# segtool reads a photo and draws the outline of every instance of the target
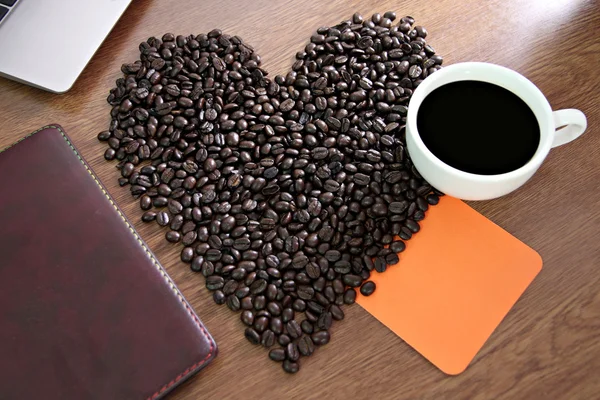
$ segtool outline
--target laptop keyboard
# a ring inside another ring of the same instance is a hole
[[[11,9],[16,5],[19,0],[0,0],[0,23],[3,23],[2,22],[8,14]]]

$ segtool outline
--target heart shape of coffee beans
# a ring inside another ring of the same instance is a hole
[[[396,13],[390,12],[365,20],[359,14],[333,27],[319,28],[303,51],[298,52],[290,73],[269,80],[258,55],[241,38],[213,30],[207,34],[153,37],[140,44],[140,60],[122,66],[123,78],[118,79],[107,100],[112,107],[110,129],[99,134],[99,139],[108,142],[105,159],[119,159],[120,185],[129,185],[144,212],[141,220],[167,227],[166,240],[183,244],[181,259],[206,278],[205,283],[217,304],[226,304],[232,311],[240,311],[246,339],[270,349],[269,358],[282,363],[285,372],[298,372],[300,356],[308,356],[330,340],[331,322],[345,318],[341,305],[354,303],[358,287],[363,295],[370,295],[376,287],[368,278],[373,270],[380,272],[397,263],[408,239],[417,232],[429,206],[438,202],[440,194],[419,175],[406,152],[404,132],[408,102],[414,88],[429,75],[441,67],[442,60],[425,41],[427,31],[408,16],[395,23]]]

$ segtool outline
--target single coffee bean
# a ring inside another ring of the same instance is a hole
[[[402,241],[398,240],[391,243],[389,249],[396,253],[400,253],[404,251],[406,247],[405,243]]]
[[[194,251],[191,247],[187,247],[182,250],[180,257],[182,261],[188,263],[192,261],[194,257]]]
[[[343,284],[353,287],[358,287],[360,286],[362,282],[362,278],[360,276],[349,274],[347,274],[342,277]]]
[[[299,365],[297,362],[293,362],[289,360],[284,360],[286,361],[283,361],[282,367],[285,372],[293,374],[298,372],[299,370]]]
[[[334,304],[333,304],[330,309],[330,312],[333,318],[334,319],[339,321],[344,319],[344,313],[342,309],[338,306]]]
[[[376,287],[375,283],[371,281],[367,281],[361,286],[360,291],[362,295],[366,296],[370,296],[374,292]]]
[[[301,328],[304,333],[309,334],[313,333],[314,328],[312,324],[308,320],[304,320],[300,325],[301,325]]]
[[[241,307],[240,301],[238,297],[234,295],[229,295],[227,298],[226,303],[228,307],[229,308],[233,311],[238,311]]]
[[[278,362],[285,360],[286,356],[286,354],[285,349],[279,348],[275,349],[272,349],[269,353],[269,358],[274,361],[280,361]]]
[[[241,299],[240,302],[241,309],[246,310],[252,310],[253,308],[252,300],[251,297],[245,297]]]
[[[157,223],[161,226],[166,226],[169,224],[170,220],[169,214],[163,210],[156,215],[156,219]]]
[[[252,326],[254,322],[254,314],[253,312],[249,310],[246,310],[241,313],[241,319],[243,323],[249,326]]]
[[[261,343],[264,347],[268,348],[274,345],[276,337],[274,332],[270,330],[267,330],[262,333],[261,338]]]
[[[293,343],[289,343],[286,347],[286,356],[288,360],[293,361],[297,361],[300,357],[299,349],[298,348],[297,344]]]
[[[280,345],[285,347],[286,346],[291,342],[291,339],[288,335],[284,334],[280,334],[278,338],[278,342]]]
[[[292,309],[295,311],[300,312],[304,311],[306,308],[306,304],[304,300],[300,299],[295,299],[292,305]]]
[[[266,316],[263,316],[256,318],[253,326],[256,331],[260,333],[264,332],[268,327],[269,325],[269,320]]]
[[[175,231],[170,231],[165,234],[167,241],[168,241],[172,243],[176,243],[180,241],[181,239],[181,235],[179,232]]]
[[[213,299],[216,304],[220,305],[225,304],[226,300],[226,296],[222,291],[218,290],[213,293]]]
[[[253,329],[251,328],[246,328],[245,332],[245,336],[248,341],[253,344],[259,344],[260,342],[261,337],[259,333]]]
[[[319,316],[317,323],[318,328],[323,330],[327,330],[331,327],[332,323],[332,316],[330,312],[325,312]]]
[[[346,290],[344,294],[344,303],[347,304],[352,304],[355,302],[356,296],[356,292],[354,289],[350,288]]]
[[[320,332],[316,332],[311,335],[311,338],[314,344],[318,346],[324,345],[328,343],[330,339],[330,335],[328,331],[318,331]]]
[[[315,346],[310,336],[306,335],[304,335],[298,342],[298,350],[300,354],[304,356],[308,356],[312,355],[315,349]]]
[[[272,318],[270,322],[270,328],[274,333],[279,335],[280,334],[283,332],[283,323],[281,319],[277,317],[273,318]]]

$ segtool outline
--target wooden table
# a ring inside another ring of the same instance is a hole
[[[298,398],[361,399],[372,396],[378,399],[591,399],[600,397],[600,194],[600,106],[598,94],[600,89],[600,0],[449,0],[427,1],[354,0],[342,1],[207,0],[134,1],[70,92],[61,96],[0,79],[0,148],[46,123],[60,123],[198,312],[220,346],[220,354],[212,365],[174,392],[173,399],[263,398],[268,399]],[[283,373],[279,364],[269,361],[265,349],[247,343],[238,315],[214,304],[200,277],[179,261],[179,246],[166,243],[163,231],[140,222],[141,211],[126,189],[117,186],[117,170],[102,158],[105,147],[95,139],[98,132],[108,127],[110,109],[105,100],[109,90],[120,75],[120,64],[138,59],[138,42],[169,31],[185,34],[206,32],[216,27],[239,35],[256,48],[271,75],[284,74],[290,68],[295,52],[301,49],[318,26],[336,24],[358,11],[366,15],[389,10],[411,15],[429,30],[428,40],[445,59],[445,64],[477,60],[501,64],[525,74],[546,94],[553,108],[580,108],[589,118],[588,132],[577,141],[552,151],[537,175],[520,190],[498,200],[471,204],[479,211],[538,251],[545,261],[541,273],[485,345],[465,373],[452,378],[443,374],[359,306],[346,307],[346,320],[334,325],[332,342],[302,363],[301,371],[293,376]]]

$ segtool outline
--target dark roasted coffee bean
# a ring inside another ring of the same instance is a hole
[[[301,336],[302,332],[302,330],[299,324],[294,320],[290,320],[286,325],[287,332],[291,338],[295,339]]]
[[[297,361],[300,357],[299,348],[298,350],[298,345],[292,342],[293,343],[289,343],[286,347],[286,356],[288,360],[293,361]]]
[[[344,303],[347,304],[352,304],[355,302],[356,296],[356,292],[354,289],[350,288],[346,290],[344,294]]]
[[[279,335],[280,334],[283,332],[283,323],[281,319],[277,317],[273,317],[275,318],[271,318],[270,324],[270,328],[274,333]]]
[[[249,310],[246,310],[241,313],[241,319],[243,323],[249,326],[252,326],[254,322],[254,314],[253,312]]]
[[[254,302],[253,302],[255,310],[261,310],[265,308],[266,306],[266,298],[263,296],[259,295],[254,298]]]
[[[250,290],[253,295],[261,294],[262,293],[266,290],[267,286],[267,281],[263,279],[261,279],[254,281],[250,286]]]
[[[342,309],[338,306],[334,304],[334,305],[331,306],[330,310],[331,316],[332,314],[333,319],[338,320],[338,321],[344,319],[344,313]]]
[[[429,194],[426,199],[429,204],[434,205],[438,204],[439,202],[439,196],[438,196],[434,194]]]
[[[206,285],[207,289],[211,290],[215,290],[223,288],[224,284],[224,278],[220,276],[214,275],[212,276],[207,277],[206,281]]]
[[[314,328],[312,324],[308,320],[304,320],[303,322],[302,320],[301,327],[302,331],[307,334],[311,334],[313,332]]]
[[[362,278],[357,275],[347,274],[342,277],[342,279],[343,283],[351,287],[358,287],[360,286],[362,282]]]
[[[181,235],[179,232],[175,231],[170,231],[165,234],[167,241],[168,241],[172,243],[176,243],[180,241],[181,239]]]
[[[241,307],[240,301],[238,297],[234,295],[229,295],[227,298],[226,303],[229,308],[233,311],[238,311]]]
[[[330,312],[324,312],[324,313],[320,315],[317,322],[317,326],[321,329],[323,330],[327,330],[331,327],[332,321],[332,316]]]
[[[280,304],[275,302],[271,302],[267,304],[267,309],[273,316],[277,316],[281,314],[281,309],[282,311]]]
[[[261,338],[260,334],[253,329],[249,327],[250,328],[246,328],[245,332],[245,336],[248,341],[253,344],[259,344]]]
[[[315,293],[314,288],[306,285],[302,285],[297,288],[298,297],[303,300],[308,300],[312,299]]]
[[[399,253],[404,251],[406,247],[405,243],[403,241],[399,240],[398,240],[391,243],[389,248],[395,253]]]
[[[218,290],[213,293],[213,299],[216,304],[220,305],[225,304],[226,300],[226,296],[222,291]]]
[[[157,223],[161,226],[165,226],[169,225],[170,221],[170,218],[168,213],[164,211],[160,211],[156,216],[156,219]]]
[[[309,356],[314,353],[315,347],[313,341],[310,336],[306,335],[299,340],[297,345],[299,353],[304,356]]]
[[[269,325],[269,318],[265,316],[258,316],[260,317],[256,318],[253,325],[255,330],[260,333],[264,332],[268,327]]]
[[[194,256],[194,249],[190,247],[187,247],[182,250],[180,257],[182,261],[187,263],[191,262]]]
[[[278,349],[272,349],[269,353],[269,358],[274,361],[281,361],[285,360],[286,356],[286,354],[285,349],[281,348],[276,348]]]
[[[285,372],[293,374],[298,372],[299,370],[299,365],[297,362],[293,362],[289,360],[284,360],[286,361],[283,361],[282,367]]]
[[[328,343],[330,339],[330,335],[328,331],[321,331],[314,333],[310,336],[314,344],[319,346],[324,345]]]
[[[279,334],[278,342],[280,345],[285,347],[286,346],[291,342],[291,338],[286,334],[281,334],[280,336]]]
[[[362,295],[366,296],[370,296],[375,291],[376,287],[375,283],[371,281],[367,281],[361,286],[360,291]]]

